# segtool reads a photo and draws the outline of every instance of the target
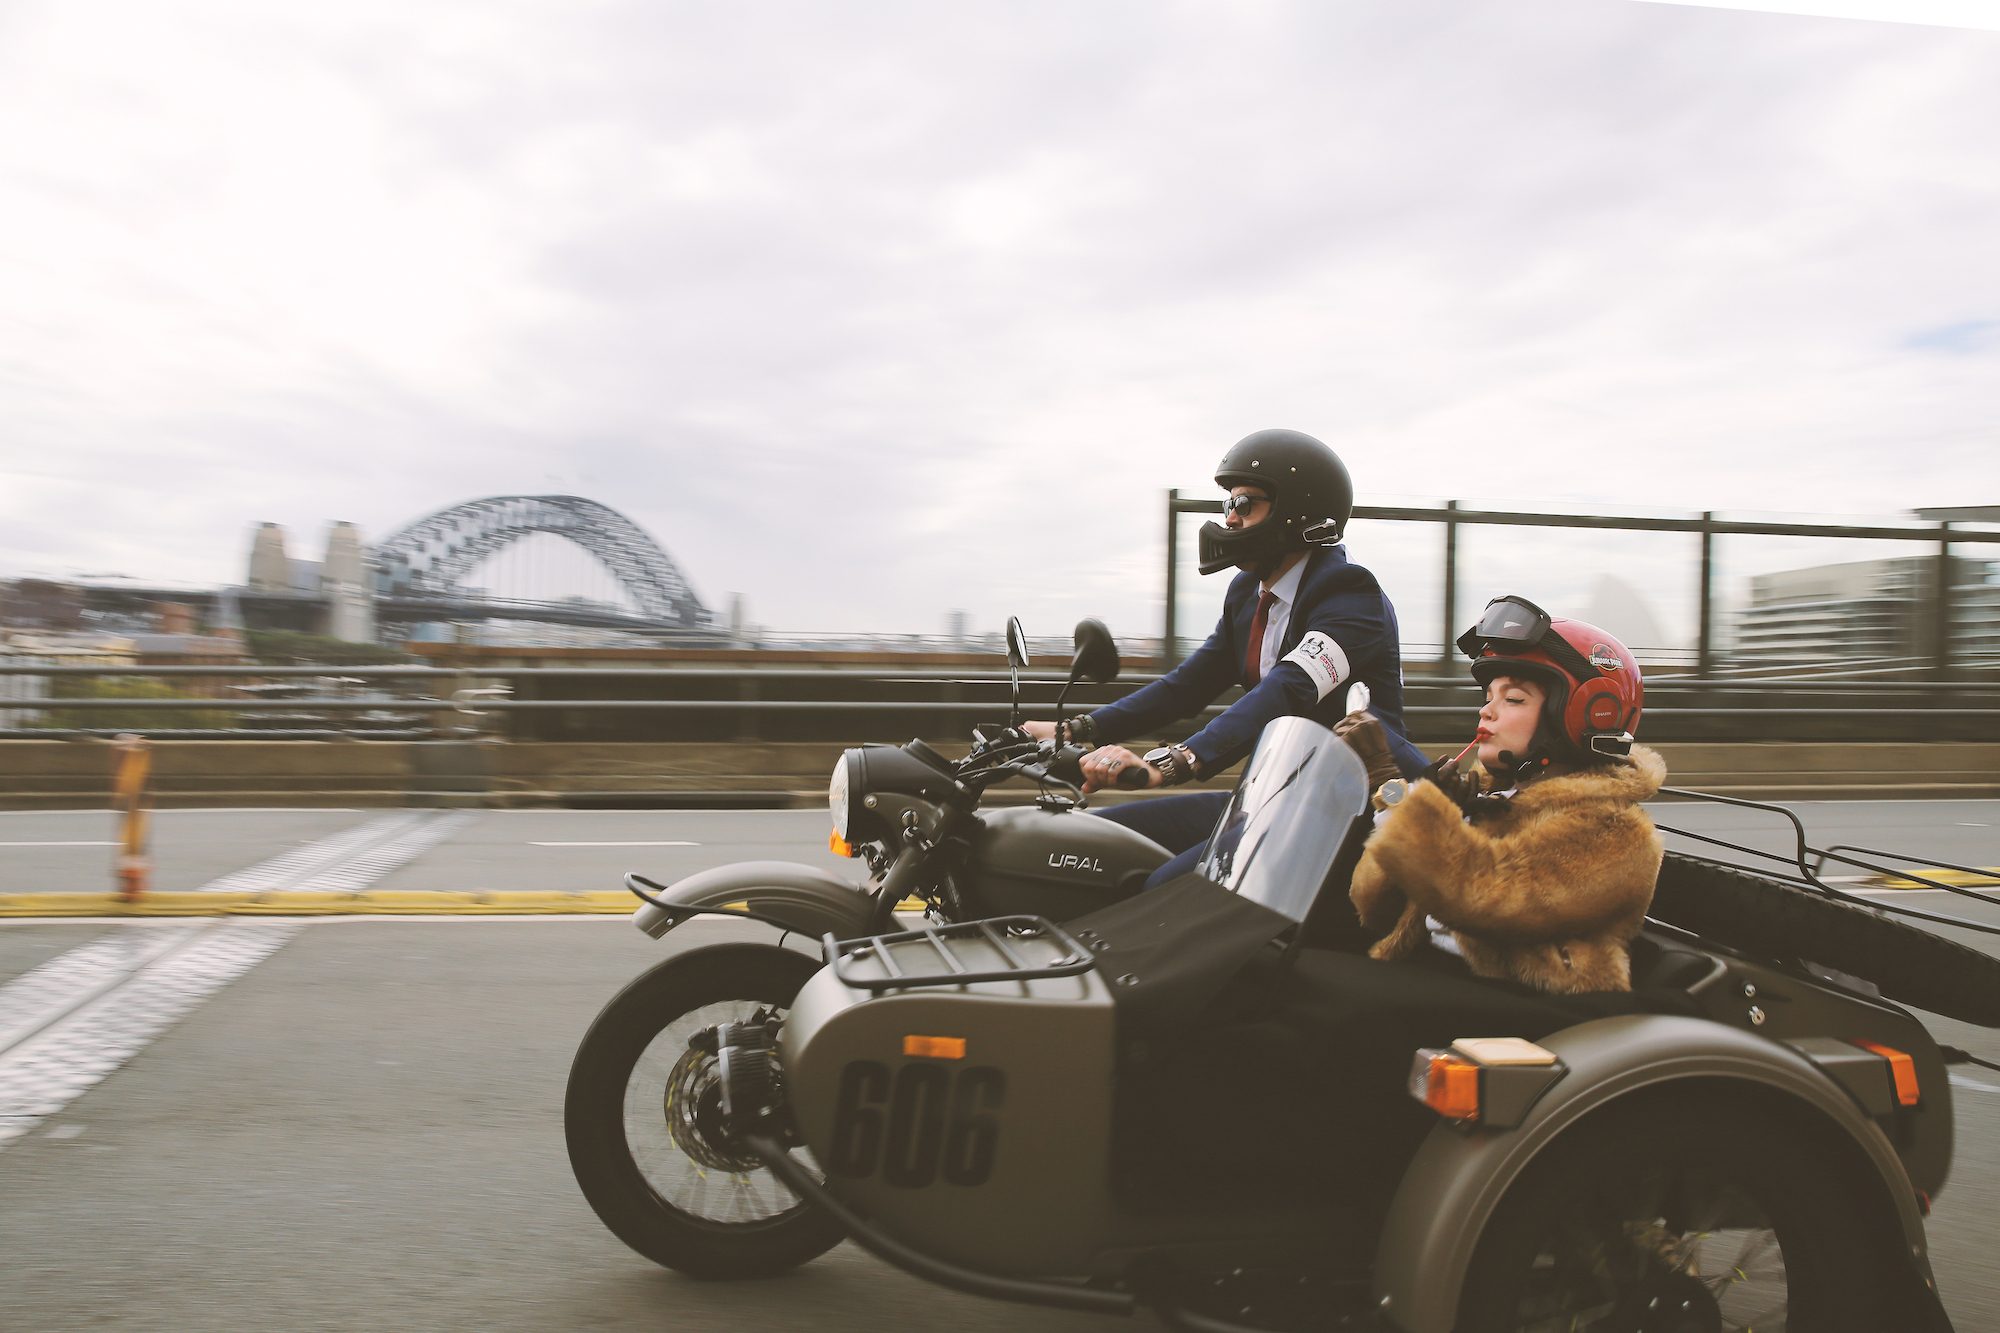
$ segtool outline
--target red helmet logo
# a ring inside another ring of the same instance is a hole
[[[1592,644],[1587,655],[1587,661],[1601,670],[1612,671],[1621,669],[1624,665],[1622,655],[1610,645],[1600,641]]]

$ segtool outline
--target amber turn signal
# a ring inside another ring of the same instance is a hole
[[[1411,1095],[1434,1111],[1448,1119],[1465,1121],[1476,1120],[1480,1113],[1480,1065],[1448,1050],[1426,1048],[1418,1052],[1412,1070],[1409,1088]]]
[[[1868,1050],[1886,1059],[1890,1065],[1898,1103],[1903,1106],[1916,1106],[1921,1098],[1913,1059],[1909,1054],[1877,1043],[1851,1038],[1851,1044]]]
[[[957,1037],[906,1035],[903,1044],[903,1055],[945,1059],[964,1059],[966,1052],[966,1039]]]
[[[836,829],[830,832],[828,847],[836,855],[852,858],[856,855],[853,846],[844,839]]]

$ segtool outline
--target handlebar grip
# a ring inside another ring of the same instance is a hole
[[[1085,780],[1081,768],[1081,758],[1090,752],[1087,748],[1076,746],[1063,746],[1058,748],[1048,762],[1047,771],[1053,776],[1080,786]]]
[[[1138,789],[1146,787],[1150,781],[1146,765],[1129,765],[1120,769],[1117,775],[1116,784],[1121,789]]]

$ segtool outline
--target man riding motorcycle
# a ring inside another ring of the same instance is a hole
[[[1220,772],[1249,754],[1268,721],[1297,714],[1334,726],[1346,715],[1349,689],[1356,680],[1365,683],[1388,750],[1378,761],[1414,776],[1427,762],[1403,734],[1399,633],[1394,608],[1370,571],[1349,562],[1339,540],[1353,509],[1353,487],[1346,469],[1330,447],[1302,432],[1273,428],[1248,435],[1230,449],[1216,469],[1215,482],[1229,492],[1222,524],[1206,523],[1199,534],[1200,572],[1205,575],[1233,566],[1241,572],[1228,589],[1220,622],[1202,647],[1161,679],[1123,699],[1063,724],[1067,742],[1098,745],[1082,762],[1087,791],[1114,785],[1127,766],[1143,767],[1147,787],[1172,786]],[[1100,813],[1178,853],[1152,876],[1149,887],[1191,870],[1228,797],[1224,792],[1204,792],[1130,803]],[[1115,743],[1199,712],[1232,684],[1244,688],[1244,696],[1183,744],[1161,746],[1142,757]],[[1054,723],[1032,722],[1026,728],[1040,740],[1054,736]]]

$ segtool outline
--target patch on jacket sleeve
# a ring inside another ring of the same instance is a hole
[[[1351,676],[1349,660],[1340,645],[1324,632],[1315,630],[1305,634],[1294,650],[1281,660],[1299,665],[1315,683],[1318,700],[1323,700]]]

